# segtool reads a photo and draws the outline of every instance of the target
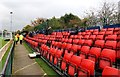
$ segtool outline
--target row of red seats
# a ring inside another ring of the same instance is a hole
[[[115,34],[111,35],[106,35],[108,36],[102,35],[83,35],[85,36],[81,35],[71,35],[70,38],[73,39],[87,39],[98,40],[96,39],[104,40],[102,39],[107,40],[120,40],[120,35],[116,36],[118,35]]]
[[[56,49],[51,47],[50,50],[48,46],[44,45],[43,46],[42,44],[40,53],[44,53],[41,55],[43,56],[49,61],[54,64],[58,69],[59,66],[60,70],[61,70],[71,76],[75,75],[80,76],[91,76],[91,75],[93,76],[95,72],[94,73],[95,67],[95,61],[94,62],[93,58],[96,59],[97,55],[96,58],[94,55],[87,59],[84,59],[80,56],[73,55],[72,53],[67,53],[67,51],[64,55],[64,57],[62,57],[63,51],[63,50]],[[115,55],[112,55],[113,53],[113,51],[108,51],[107,49],[103,49],[105,50],[101,52],[104,52],[100,54],[102,54],[101,58],[101,64],[102,68],[104,66],[104,68],[101,69],[107,69],[105,68],[107,67],[103,65],[102,63],[105,63],[103,64],[107,63],[107,61],[103,59],[102,58],[104,55],[106,56],[105,54],[109,52],[109,53],[112,52],[111,54],[111,56],[109,55],[111,58],[109,58],[113,60],[112,57],[113,56]],[[94,50],[97,49],[95,48],[91,48],[91,53],[100,53],[100,51],[100,48],[98,48],[99,50]],[[113,73],[114,75],[118,75],[119,74]],[[117,71],[115,72],[118,72],[118,69],[116,69]],[[109,61],[108,62],[108,64],[110,64]],[[104,70],[103,70],[104,74],[106,71],[104,73]],[[95,51],[97,52],[94,52]]]
[[[36,42],[32,40],[25,38],[23,39],[27,42],[35,49],[38,47],[38,42]]]
[[[103,49],[96,47],[92,47],[91,50],[89,46],[81,46],[73,44],[72,46],[72,44],[68,44],[64,43],[61,45],[60,44],[62,43],[58,42],[59,43],[55,42],[55,43],[52,42],[53,45],[51,46],[55,48],[60,48],[61,46],[61,49],[66,49],[67,51],[68,52],[79,55],[80,56],[83,58],[88,58],[89,60],[89,58],[97,63],[98,62],[98,58],[102,57],[101,56],[105,58],[106,56],[109,60],[110,59],[111,62],[115,62],[116,55],[116,51],[114,50],[109,49],[105,49],[101,50]],[[109,51],[109,55],[108,53]],[[107,55],[104,55],[105,54]]]

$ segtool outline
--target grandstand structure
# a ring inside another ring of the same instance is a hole
[[[120,34],[120,26],[113,28],[107,28],[103,27],[102,29],[95,29],[85,30],[84,32],[80,32],[76,35],[70,35],[70,32],[66,31],[60,32],[54,32],[50,35],[38,34],[32,37],[28,36],[27,35],[24,39],[35,51],[40,53],[40,58],[41,58],[47,63],[58,73],[61,75],[69,77],[73,76],[77,77],[82,76],[88,77],[92,76],[94,77],[98,76],[107,77],[105,76],[112,77],[119,77],[120,75]]]

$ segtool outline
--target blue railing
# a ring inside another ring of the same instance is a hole
[[[8,55],[3,68],[1,74],[0,72],[0,77],[11,77],[12,73],[12,66],[14,53],[15,42],[13,42],[11,47],[10,50],[9,54]]]

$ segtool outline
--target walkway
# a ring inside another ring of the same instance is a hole
[[[30,59],[28,56],[28,54],[29,54],[27,50],[24,46],[25,45],[21,45],[18,43],[15,47],[14,55],[13,66],[13,75],[41,75],[42,76],[46,74],[44,72],[34,59]]]

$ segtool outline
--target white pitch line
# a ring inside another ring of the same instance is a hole
[[[35,62],[31,64],[19,69],[16,71],[14,72],[16,73],[20,71],[33,65],[37,63],[38,62]]]

